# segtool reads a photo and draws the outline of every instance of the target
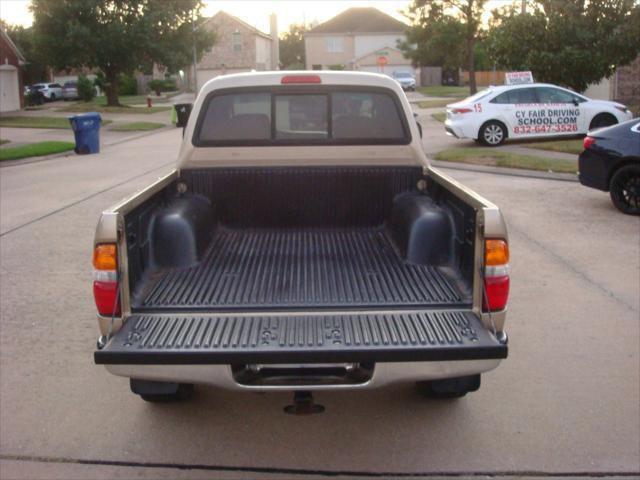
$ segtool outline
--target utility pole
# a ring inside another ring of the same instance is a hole
[[[192,10],[192,21],[193,43],[193,83],[194,81],[193,89],[197,97],[198,90],[197,75],[197,66],[196,43],[196,29],[194,16],[194,12]]]

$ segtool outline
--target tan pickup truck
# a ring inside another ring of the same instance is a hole
[[[111,373],[130,378],[132,391],[150,402],[185,398],[197,383],[249,391],[290,390],[306,401],[313,390],[379,387],[396,382],[414,382],[431,397],[457,397],[478,389],[481,373],[494,369],[507,354],[507,337],[504,330],[509,283],[507,231],[498,207],[430,166],[422,148],[420,129],[399,83],[388,77],[369,73],[316,71],[252,73],[222,76],[208,82],[197,97],[185,131],[176,171],[102,213],[94,239],[94,291],[101,333],[94,359]]]

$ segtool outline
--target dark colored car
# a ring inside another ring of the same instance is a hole
[[[640,215],[640,119],[636,118],[618,125],[592,131],[584,138],[584,150],[579,157],[579,179],[582,184],[589,187],[610,192],[612,202],[622,213],[634,215]]]

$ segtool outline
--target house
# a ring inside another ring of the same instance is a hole
[[[305,35],[305,48],[306,68],[315,70],[328,69],[339,69],[369,71],[391,74],[395,71],[409,71],[417,76],[419,72],[411,66],[411,61],[404,56],[398,47],[398,42],[406,40],[405,30],[409,27],[402,22],[372,7],[358,7],[349,9],[309,30]]]
[[[0,112],[14,111],[19,110],[24,106],[22,71],[21,67],[26,63],[25,58],[4,30],[0,27]]]
[[[213,47],[205,53],[196,68],[197,89],[199,90],[207,81],[219,75],[226,74],[252,71],[279,70],[279,62],[277,24],[276,16],[272,14],[270,18],[270,34],[265,33],[252,26],[240,19],[221,10],[202,24],[201,28],[206,28],[212,30],[216,33],[216,41]]]

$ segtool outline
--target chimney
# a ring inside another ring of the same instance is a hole
[[[279,43],[277,23],[277,17],[275,13],[270,13],[270,35],[272,39],[271,46],[271,70],[279,70]]]

